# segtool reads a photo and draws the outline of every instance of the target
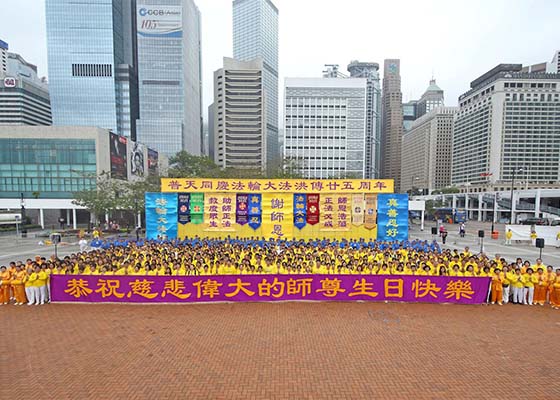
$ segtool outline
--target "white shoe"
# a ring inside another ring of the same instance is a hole
[[[494,303],[496,302],[491,302],[492,305],[496,304]]]
[[[46,303],[42,302],[41,301],[40,305],[44,305]]]
[[[28,306],[30,306],[34,305],[34,303],[27,303]]]

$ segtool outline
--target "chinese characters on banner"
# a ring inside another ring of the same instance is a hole
[[[262,199],[263,203],[262,222],[262,235],[267,238],[284,239],[291,239],[293,236],[293,193],[271,193],[269,194],[263,194]]]
[[[360,193],[392,193],[394,189],[394,184],[392,179],[381,180],[337,179],[314,180],[308,179],[290,179],[286,180],[278,179],[246,179],[242,180],[228,179],[205,179],[173,178],[161,178],[161,192],[208,193],[214,193],[218,192],[227,193],[321,193],[339,193],[343,194]]]
[[[236,207],[236,194],[220,193],[211,193],[207,198],[205,204],[205,222],[207,225],[207,230],[228,231],[233,231],[235,230],[234,226],[236,213],[235,207]]]
[[[306,225],[307,213],[307,195],[303,194],[295,193],[294,196],[294,225],[296,228],[301,230]]]
[[[248,194],[237,194],[236,199],[236,222],[240,225],[244,225],[248,223]]]
[[[145,193],[146,220],[146,239],[174,239],[177,237],[178,205],[177,193]]]
[[[319,223],[320,213],[319,208],[320,204],[320,194],[307,194],[307,203],[306,207],[307,213],[307,223],[312,226]]]
[[[254,301],[309,300],[322,301],[328,300],[341,301],[385,301],[478,304],[485,302],[491,278],[475,277],[415,276],[341,275],[230,275],[208,276],[127,276],[51,275],[51,298],[53,302],[121,302],[144,303]]]
[[[321,196],[320,207],[321,217],[320,215],[321,229],[326,231],[330,230],[343,231],[349,231],[351,226],[350,216],[351,196],[347,195],[326,194]]]
[[[380,194],[378,197],[378,240],[399,241],[408,239],[408,194],[389,194],[391,195]]]
[[[262,221],[262,194],[250,194],[249,197],[249,210],[248,214],[249,218],[249,226],[254,230],[258,229],[261,225]]]

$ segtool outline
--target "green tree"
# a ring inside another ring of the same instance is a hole
[[[110,178],[110,173],[103,173],[96,177],[96,187],[90,189],[77,192],[73,194],[74,199],[72,203],[86,208],[94,217],[96,221],[104,220],[104,216],[112,211],[120,208],[122,201],[122,195],[125,189],[125,182]]]
[[[222,177],[223,173],[220,169],[209,157],[203,156],[194,156],[183,150],[172,156],[169,160],[169,165],[168,176],[175,178],[197,178],[201,177],[216,178]]]

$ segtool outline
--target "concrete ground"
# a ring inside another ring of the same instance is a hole
[[[495,224],[495,230],[500,233],[499,239],[495,240],[490,238],[491,227],[491,223],[468,221],[466,228],[466,237],[462,239],[459,235],[459,225],[445,225],[448,232],[445,248],[462,250],[466,246],[470,246],[471,252],[476,253],[480,252],[480,242],[478,236],[478,230],[485,230],[485,237],[483,240],[483,251],[487,254],[493,257],[496,253],[507,259],[514,261],[518,257],[534,262],[540,256],[540,251],[528,242],[515,242],[510,246],[505,246],[505,239],[504,235],[505,229],[503,224]],[[409,237],[430,240],[435,239],[431,234],[431,227],[436,225],[432,220],[425,223],[424,231],[420,231],[420,226],[416,220],[410,227]],[[560,267],[560,250],[554,246],[547,245],[543,250],[542,257],[544,263],[556,267]],[[442,246],[442,240],[438,235],[434,237]]]
[[[558,366],[560,350],[556,340],[560,327],[560,312],[547,307],[515,306],[480,306],[380,303],[257,303],[178,305],[92,305],[54,304],[35,307],[0,306],[3,331],[0,341],[0,373],[6,380],[0,387],[0,399],[337,399],[559,399]]]

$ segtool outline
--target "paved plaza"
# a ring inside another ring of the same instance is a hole
[[[178,305],[85,305],[55,304],[37,307],[1,306],[3,332],[0,342],[0,371],[7,381],[0,388],[0,398],[5,399],[306,399],[560,399],[558,379],[560,312],[547,307],[514,306],[478,306],[380,303],[287,303],[257,303]]]

